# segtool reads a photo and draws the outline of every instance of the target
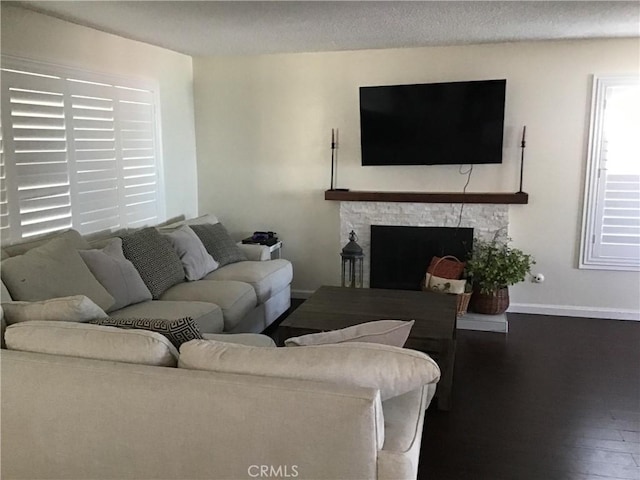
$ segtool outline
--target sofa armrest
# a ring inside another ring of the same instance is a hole
[[[248,260],[255,261],[263,261],[270,260],[271,258],[269,247],[263,245],[255,244],[245,244],[238,242],[237,244],[242,252],[244,253]]]

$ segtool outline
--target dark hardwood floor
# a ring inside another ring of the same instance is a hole
[[[419,479],[440,480],[569,480],[640,479],[640,326],[639,322],[515,314],[509,314],[509,334],[502,334],[459,330],[451,412],[442,412],[430,406],[425,422],[419,472]]]
[[[450,412],[438,411],[433,401],[425,419],[418,478],[422,480],[608,480],[615,479],[640,480],[640,322],[517,314],[509,314],[509,334],[459,330],[452,396],[453,405]],[[269,329],[272,334],[286,314]],[[302,302],[294,299],[291,311]]]

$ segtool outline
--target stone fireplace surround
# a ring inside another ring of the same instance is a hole
[[[363,264],[364,274],[364,286],[369,287],[371,245],[370,230],[371,225],[414,226],[457,227],[460,216],[460,210],[462,206],[462,218],[459,227],[474,228],[474,238],[491,240],[497,230],[503,229],[504,235],[508,234],[509,216],[509,204],[471,204],[449,203],[419,203],[342,201],[340,205],[340,216],[341,244],[345,245],[348,241],[348,235],[351,230],[355,231],[358,237],[358,243],[363,249],[365,255]]]
[[[345,245],[348,241],[348,235],[351,230],[356,232],[359,244],[363,249],[365,255],[363,263],[364,286],[369,287],[371,244],[370,225],[458,227],[461,208],[462,214],[459,227],[474,228],[474,238],[490,240],[494,237],[496,231],[502,229],[501,234],[508,237],[509,215],[509,204],[499,204],[419,203],[358,201],[341,201],[340,212],[341,244]],[[505,333],[509,330],[506,314],[490,316],[470,312],[458,318],[457,327],[463,329],[479,330]]]

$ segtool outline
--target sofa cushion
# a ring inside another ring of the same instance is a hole
[[[5,332],[6,348],[13,350],[121,362],[160,366],[176,366],[178,353],[175,347],[163,336],[157,333],[140,330],[127,330],[83,323],[34,321],[10,325]]]
[[[293,274],[292,264],[288,260],[280,259],[266,261],[246,261],[230,264],[207,275],[204,279],[209,280],[233,280],[248,283],[254,288],[259,304],[263,303],[286,287],[292,282]]]
[[[84,295],[88,297],[102,309],[107,310],[114,304],[115,300],[93,275],[73,245],[66,238],[58,238],[30,250],[23,255],[9,258],[3,261],[1,267],[1,276],[13,300],[24,301],[37,301],[60,297],[79,295]]]
[[[184,271],[180,259],[171,246],[168,240],[164,237],[153,227],[148,227],[122,237],[122,244],[124,256],[133,263],[152,295],[153,299],[158,299],[167,289],[176,284],[184,281]]]
[[[276,344],[272,338],[266,335],[250,333],[228,334],[223,333],[221,334],[203,334],[203,338],[207,340],[232,343],[257,347],[276,347]]]
[[[219,333],[223,331],[224,327],[223,313],[219,306],[208,302],[188,301],[149,301],[131,305],[120,310],[108,313],[111,318],[142,318],[169,319],[173,320],[186,317],[187,316],[193,318],[202,333]]]
[[[160,319],[134,318],[107,318],[94,319],[88,322],[97,325],[109,326],[127,329],[135,329],[146,330],[159,333],[163,335],[178,349],[182,343],[196,339],[203,339],[202,334],[193,319],[189,317],[174,320]]]
[[[125,258],[122,248],[122,239],[112,237],[103,249],[78,250],[78,252],[96,278],[114,298],[116,303],[109,310],[117,310],[132,304],[152,299],[152,295],[137,270],[131,262]]]
[[[7,325],[24,322],[33,321],[54,321],[77,322],[84,322],[98,318],[104,318],[108,315],[88,297],[81,295],[57,298],[35,302],[24,302],[20,301],[2,302]]]
[[[250,312],[257,306],[257,298],[254,290],[249,284],[235,281],[225,281],[201,280],[200,281],[183,283],[173,286],[162,295],[161,300],[210,302],[219,306],[222,310],[224,321],[224,331],[230,331]]]
[[[91,248],[88,242],[78,231],[71,229],[65,231],[45,234],[29,241],[3,247],[2,261],[6,256],[11,257],[25,254],[29,250],[42,246],[54,239],[65,239],[76,249],[86,249]]]
[[[312,380],[380,389],[382,400],[395,397],[439,380],[440,371],[436,363],[426,354],[413,350],[377,344],[356,342],[350,343],[292,348],[267,348],[253,347],[229,343],[195,340],[183,344],[180,349],[179,367],[229,373]]]
[[[207,251],[199,238],[188,225],[184,225],[171,232],[162,233],[169,241],[176,252],[182,263],[186,279],[190,281],[198,280],[219,267],[218,263]]]
[[[285,346],[302,346],[317,345],[350,342],[363,342],[384,344],[399,347],[403,347],[415,322],[414,320],[410,321],[390,320],[380,320],[360,324],[345,328],[331,331],[304,335],[296,337],[292,337],[285,340]]]
[[[229,235],[225,227],[220,223],[214,224],[203,224],[191,225],[190,227],[200,239],[204,245],[206,249],[219,264],[220,267],[233,263],[248,260],[244,254]]]

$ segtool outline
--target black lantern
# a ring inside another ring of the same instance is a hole
[[[342,287],[346,286],[356,288],[363,288],[363,260],[364,256],[362,248],[356,243],[357,237],[354,231],[351,231],[349,235],[349,242],[342,250],[341,254],[342,260],[342,272],[341,276],[342,280]]]

